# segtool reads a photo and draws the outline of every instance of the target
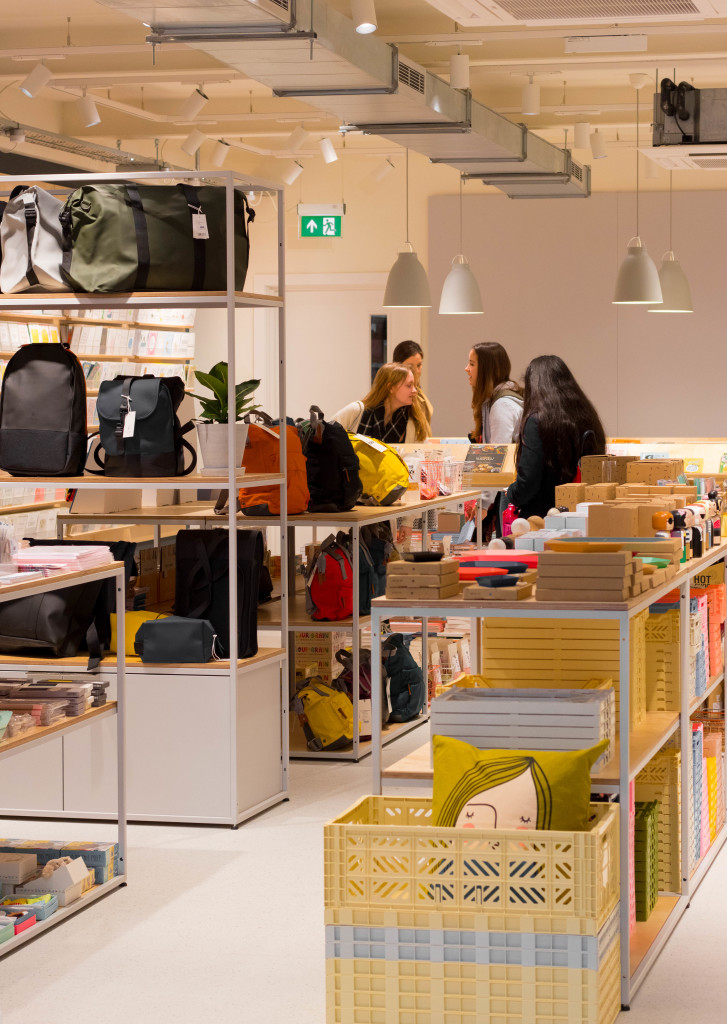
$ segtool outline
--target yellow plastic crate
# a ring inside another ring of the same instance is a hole
[[[679,749],[663,749],[642,770],[637,777],[635,791],[636,799],[640,801],[656,800],[659,806],[658,821],[659,849],[659,889],[671,893],[681,893],[681,755]]]
[[[722,760],[715,757],[709,757],[706,759],[707,767],[707,782],[709,817],[710,843],[716,838],[717,832],[718,808],[718,760]]]
[[[620,974],[618,909],[595,936],[587,923],[535,915],[519,918],[487,915],[444,914],[327,910],[327,1024],[612,1024],[620,1011]],[[403,959],[390,959],[386,953],[401,951]],[[371,950],[376,956],[358,956]]]
[[[326,908],[457,910],[519,915],[528,912],[595,920],[599,927],[608,917],[619,898],[618,841],[618,809],[607,804],[591,804],[594,818],[588,831],[486,830],[433,827],[431,799],[367,796],[324,828]]]

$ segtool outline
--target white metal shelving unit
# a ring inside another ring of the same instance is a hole
[[[727,838],[727,824],[723,825],[706,855],[690,873],[689,858],[687,799],[691,758],[690,717],[724,681],[724,673],[711,680],[704,695],[690,701],[687,680],[689,676],[689,604],[691,579],[727,555],[727,540],[700,557],[685,564],[669,582],[623,604],[538,602],[537,598],[515,602],[470,602],[454,599],[433,602],[376,600],[372,604],[372,770],[373,794],[382,793],[381,736],[380,732],[381,684],[380,658],[382,621],[393,615],[426,616],[452,614],[476,619],[521,617],[535,619],[606,619],[619,623],[619,704],[618,749],[608,766],[591,778],[594,792],[617,794],[620,806],[620,865],[629,865],[629,784],[671,736],[679,731],[681,751],[682,833],[682,892],[661,897],[661,913],[652,915],[654,922],[638,923],[632,934],[629,925],[629,867],[621,869],[620,931],[622,976],[621,1003],[626,1008],[687,907],[689,901]],[[647,713],[645,723],[631,730],[629,720],[630,694],[630,620],[676,587],[680,590],[681,666],[680,712]],[[431,780],[431,767],[427,770],[420,757],[408,759],[413,769],[403,773],[410,779]]]
[[[0,945],[0,957],[7,955],[19,946],[60,923],[126,883],[127,875],[126,863],[127,847],[126,813],[125,686],[125,661],[123,650],[116,661],[116,701],[77,717],[72,717],[53,726],[35,728],[18,737],[0,741],[0,761],[12,758],[19,753],[47,743],[61,735],[67,735],[87,728],[97,719],[114,715],[116,720],[117,830],[119,851],[118,872],[112,879],[95,887],[69,906],[60,908],[46,920],[36,924]],[[124,629],[125,613],[125,583],[124,568],[121,563],[112,563],[108,568],[65,573],[0,589],[0,603],[92,582],[113,579],[115,583],[116,612],[120,629]]]
[[[284,289],[285,283],[284,193],[276,183],[241,176],[231,171],[178,171],[160,172],[81,174],[19,176],[5,179],[9,186],[39,184],[63,190],[85,184],[137,182],[168,184],[170,179],[224,186],[226,197],[225,229],[227,285],[225,291],[201,292],[141,292],[90,294],[56,293],[0,295],[0,314],[49,309],[68,311],[94,309],[225,308],[230,396],[229,408],[235,408],[236,352],[236,309],[274,308],[278,311],[279,418],[284,422],[286,410]],[[0,474],[0,484],[63,486],[71,488],[163,489],[225,487],[232,497],[226,518],[217,518],[215,526],[227,525],[229,532],[229,565],[237,565],[237,528],[243,525],[236,515],[234,496],[237,490],[262,484],[279,487],[281,512],[277,520],[281,538],[281,636],[283,649],[271,651],[271,660],[281,666],[279,694],[280,710],[280,785],[275,793],[249,807],[242,807],[238,798],[239,776],[237,756],[238,692],[239,669],[246,663],[238,661],[238,630],[230,629],[227,720],[229,750],[235,755],[229,758],[229,808],[223,822],[235,827],[252,815],[287,798],[288,733],[287,656],[288,612],[286,592],[288,537],[285,473],[286,459],[286,431],[280,431],[280,474],[242,474],[235,465],[235,433],[231,424],[228,434],[228,473],[220,476],[197,474],[166,478],[111,478],[86,475],[72,478],[25,478]],[[278,295],[262,295],[235,291],[234,189],[272,192],[277,198],[277,253]],[[236,572],[230,572],[229,606],[231,623],[237,621],[238,593]]]

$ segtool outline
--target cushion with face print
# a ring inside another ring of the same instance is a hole
[[[481,750],[463,741],[443,736],[433,736],[434,777],[433,782],[433,813],[435,825],[482,829],[528,829],[584,831],[588,824],[591,783],[589,770],[610,742],[605,740],[587,750],[569,751],[521,751],[497,749]]]

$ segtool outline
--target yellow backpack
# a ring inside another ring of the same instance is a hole
[[[359,461],[360,477],[364,496],[374,499],[376,504],[386,506],[398,500],[406,492],[409,480],[408,467],[395,449],[385,443],[373,438],[348,432],[348,435]]]
[[[347,694],[337,687],[335,679],[332,684],[327,684],[318,676],[314,676],[302,683],[291,703],[291,710],[298,714],[309,749],[318,751],[323,750],[333,750],[348,746],[353,740],[353,705]]]

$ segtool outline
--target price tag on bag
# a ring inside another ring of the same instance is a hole
[[[209,235],[206,215],[202,213],[197,213],[192,215],[193,237],[195,239],[209,239]]]
[[[123,432],[122,434],[123,438],[129,438],[133,437],[135,428],[135,422],[136,412],[132,410],[127,413],[124,420]]]

